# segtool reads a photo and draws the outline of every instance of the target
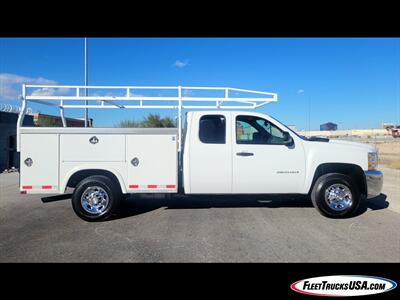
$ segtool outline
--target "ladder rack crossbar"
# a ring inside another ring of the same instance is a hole
[[[74,96],[27,96],[25,100],[32,101],[36,100],[57,101],[61,100],[70,101],[82,100],[99,101],[101,100],[106,101],[137,101],[141,100],[146,101],[197,101],[201,102],[214,101],[225,101],[253,103],[256,102],[275,102],[275,100],[271,98],[247,98],[240,97],[235,98],[213,97],[185,97],[187,96],[179,97],[163,97],[159,96],[155,97],[142,97],[134,96],[136,97],[118,96],[78,96],[80,97]],[[83,103],[80,107],[84,107]]]
[[[120,108],[135,109],[176,109],[180,107],[177,105],[170,105],[166,106],[156,105],[105,105],[88,105],[84,107],[95,109],[116,109]],[[211,106],[187,105],[180,106],[184,109],[213,109],[217,108],[215,106]],[[224,106],[222,105],[218,108],[223,109],[250,109],[257,108],[254,106],[230,106],[226,105]],[[64,108],[82,108],[81,106],[77,105],[65,105],[61,107]]]

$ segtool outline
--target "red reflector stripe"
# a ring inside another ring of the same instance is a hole
[[[52,186],[50,185],[44,185],[43,184],[42,189],[52,189]]]
[[[158,185],[152,184],[148,185],[147,184],[147,188],[158,188]],[[135,188],[139,188],[139,185],[129,185],[129,188],[133,189]],[[176,188],[176,185],[166,185],[165,188]]]
[[[32,186],[29,186],[25,185],[27,186],[22,186],[22,189],[32,189]]]

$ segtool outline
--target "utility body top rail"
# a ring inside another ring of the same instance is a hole
[[[22,84],[22,105],[17,124],[17,132],[18,138],[17,147],[19,152],[20,142],[20,132],[19,128],[22,126],[24,117],[27,111],[27,102],[29,101],[59,108],[63,127],[68,127],[64,115],[64,109],[68,108],[79,109],[110,109],[114,108],[139,109],[178,109],[178,150],[181,151],[182,114],[182,109],[255,109],[263,106],[269,103],[277,101],[277,94],[275,93],[233,88],[223,87],[165,86],[99,86],[65,85],[28,85]],[[158,93],[157,96],[147,96],[134,93],[143,92],[156,92],[167,91],[170,93],[174,92],[176,95],[163,96]],[[89,95],[90,91],[102,90],[103,95],[96,93],[93,95]],[[76,100],[87,101],[87,104],[83,103],[68,103]],[[204,94],[197,96],[192,95],[197,92]],[[219,92],[223,95],[220,96],[214,94]],[[136,101],[136,103],[130,103],[127,101]],[[125,102],[124,104],[116,102]],[[119,95],[115,94],[119,91]],[[239,94],[247,94],[242,96]]]

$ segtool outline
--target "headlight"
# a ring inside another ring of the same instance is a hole
[[[368,168],[369,170],[373,170],[376,169],[378,161],[377,153],[375,152],[371,152],[369,153],[368,154]]]

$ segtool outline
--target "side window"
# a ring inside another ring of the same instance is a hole
[[[237,116],[236,121],[236,140],[237,144],[282,144],[284,140],[283,131],[268,121],[264,119],[258,117],[252,116]]]
[[[215,144],[225,144],[226,128],[226,124],[225,117],[221,115],[205,115],[200,118],[199,129],[199,138],[202,143]]]

